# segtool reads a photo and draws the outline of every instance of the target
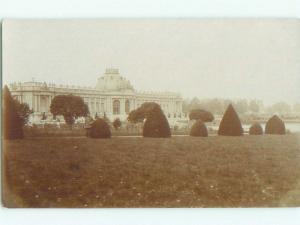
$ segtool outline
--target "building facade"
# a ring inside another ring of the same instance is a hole
[[[76,86],[56,85],[52,83],[48,84],[41,82],[30,81],[32,82],[14,83],[10,85],[10,90],[13,96],[22,103],[27,103],[33,111],[33,116],[35,120],[41,119],[42,115],[51,116],[50,109],[50,105],[53,98],[57,95],[65,95],[70,94],[82,97],[84,101],[88,106],[90,112],[90,116],[94,117],[96,115],[100,117],[106,115],[111,120],[118,118],[122,120],[125,120],[130,112],[146,102],[155,102],[159,104],[169,120],[173,120],[177,118],[182,118],[186,116],[182,113],[182,106],[183,100],[179,93],[165,92],[141,92],[134,89],[130,82],[120,75],[118,69],[106,69],[105,74],[98,79],[95,87],[82,87]]]

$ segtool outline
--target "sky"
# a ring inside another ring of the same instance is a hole
[[[267,105],[280,101],[285,101],[292,104],[300,101],[300,21],[295,19],[109,19],[29,20],[4,20],[3,27],[3,84],[33,80],[61,84],[88,86],[94,87],[98,77],[102,76],[106,68],[118,68],[121,75],[130,80],[135,89],[153,91],[170,91],[179,92],[185,98],[242,98],[263,100]]]

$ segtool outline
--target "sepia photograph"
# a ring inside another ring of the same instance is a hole
[[[2,190],[2,205],[9,208],[215,208],[300,207],[300,23],[299,19],[277,18],[170,19],[122,18],[104,19],[5,19],[2,24],[2,170],[1,178]]]

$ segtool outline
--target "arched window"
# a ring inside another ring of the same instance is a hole
[[[129,114],[130,110],[130,101],[127,99],[125,102],[125,110],[126,114]]]
[[[120,101],[118,100],[114,100],[113,103],[113,114],[116,115],[120,114]]]

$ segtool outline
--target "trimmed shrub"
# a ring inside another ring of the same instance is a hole
[[[155,103],[153,103],[152,102],[153,106],[147,113],[146,120],[143,127],[143,136],[146,137],[165,138],[170,137],[171,135],[170,127],[168,122],[159,105]]]
[[[208,131],[206,126],[201,120],[197,120],[193,125],[190,131],[190,136],[201,137],[207,137],[208,135]]]
[[[189,119],[192,120],[202,120],[204,122],[212,122],[214,119],[214,117],[212,113],[208,111],[200,109],[194,109],[190,111],[189,115]]]
[[[221,121],[219,126],[218,135],[229,136],[239,136],[243,135],[243,130],[240,119],[239,118],[235,110],[231,104],[229,104],[228,108],[227,108]]]
[[[263,134],[263,130],[262,126],[258,123],[254,123],[249,129],[249,134],[252,135],[261,135]]]
[[[92,123],[90,128],[89,129],[88,133],[87,131],[87,136],[91,138],[109,138],[111,137],[111,133],[110,128],[106,121],[104,119],[98,118]]]
[[[278,134],[282,135],[286,133],[285,126],[284,122],[276,115],[275,115],[269,119],[266,124],[265,131],[266,134]]]

